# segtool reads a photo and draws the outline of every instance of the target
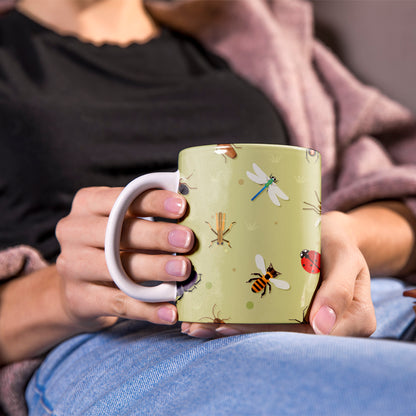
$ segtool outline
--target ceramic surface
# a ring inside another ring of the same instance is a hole
[[[193,230],[197,239],[196,250],[189,256],[194,267],[191,278],[178,288],[177,304],[180,320],[194,322],[257,323],[291,323],[303,321],[319,280],[320,262],[321,174],[319,153],[314,150],[290,146],[247,144],[224,144],[203,146],[185,149],[179,154],[179,165],[180,179],[179,190],[189,202],[189,212],[182,223]]]

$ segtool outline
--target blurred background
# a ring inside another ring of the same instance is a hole
[[[316,35],[337,54],[345,65],[362,81],[376,86],[387,95],[408,107],[416,116],[416,0],[311,0],[314,6],[316,22]]]

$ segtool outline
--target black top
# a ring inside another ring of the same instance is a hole
[[[68,213],[74,193],[82,187],[98,185],[123,186],[136,176],[155,170],[175,170],[179,150],[185,147],[212,143],[251,142],[287,143],[287,135],[281,119],[272,105],[260,91],[233,73],[224,61],[210,53],[189,37],[164,29],[160,36],[144,44],[132,44],[125,48],[114,45],[95,46],[81,41],[75,37],[58,35],[15,10],[0,18],[0,249],[21,243],[37,247],[47,259],[54,260],[60,249],[53,232],[57,221]]]

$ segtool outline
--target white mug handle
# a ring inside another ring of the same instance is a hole
[[[122,226],[127,210],[135,198],[147,190],[154,189],[163,189],[177,192],[179,181],[179,171],[174,172],[159,172],[147,174],[139,177],[130,182],[122,191],[118,197],[110,213],[106,230],[105,241],[105,256],[108,269],[113,280],[120,289],[128,295],[136,299],[147,302],[159,302],[176,301],[177,287],[175,282],[170,282],[162,283],[156,286],[144,286],[133,281],[125,272],[121,263],[120,254],[120,242]]]

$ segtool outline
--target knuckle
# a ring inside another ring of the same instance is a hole
[[[69,267],[69,263],[67,260],[66,256],[61,252],[56,261],[56,267],[58,272],[60,276],[65,277],[63,276],[68,276],[70,268]]]
[[[67,233],[69,229],[69,225],[70,219],[69,221],[68,217],[63,217],[65,218],[60,219],[57,224],[55,229],[55,233],[56,237],[61,244],[63,243],[67,236]]]
[[[128,305],[127,298],[123,293],[119,292],[117,292],[114,296],[111,305],[111,314],[115,316],[122,317],[127,317],[128,315]]]

